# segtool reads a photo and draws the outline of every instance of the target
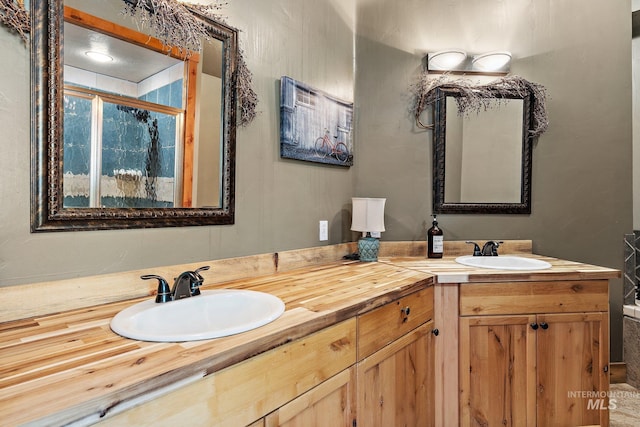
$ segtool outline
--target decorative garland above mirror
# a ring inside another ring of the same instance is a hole
[[[420,117],[427,107],[435,102],[436,89],[443,86],[456,89],[462,95],[456,98],[458,114],[462,116],[473,112],[477,113],[500,104],[501,99],[516,96],[524,98],[528,93],[532,95],[532,115],[533,122],[530,131],[530,137],[538,137],[547,130],[549,123],[546,108],[546,89],[543,85],[529,81],[521,77],[515,76],[507,76],[486,84],[475,84],[467,79],[452,79],[447,74],[434,79],[424,72],[417,83],[413,85],[414,101],[411,110],[418,126],[424,129],[432,129],[431,125],[421,124]]]
[[[0,0],[0,23],[8,27],[12,30],[19,34],[25,43],[27,42],[27,35],[30,31],[30,17],[28,12],[24,6],[24,0]]]
[[[132,17],[142,28],[148,27],[158,39],[162,40],[168,47],[175,47],[181,50],[200,50],[202,39],[209,40],[207,25],[194,16],[193,11],[214,21],[226,24],[222,15],[218,12],[228,3],[216,1],[210,4],[201,4],[185,3],[174,0],[123,0],[125,7],[123,13]],[[244,59],[242,49],[239,49],[235,90],[239,100],[240,110],[238,124],[245,127],[257,116],[258,97],[253,87],[253,76]],[[27,43],[27,34],[31,31],[30,15],[24,6],[24,0],[0,0],[0,23],[8,27],[19,34],[22,39]]]

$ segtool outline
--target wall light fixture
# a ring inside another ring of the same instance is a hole
[[[430,66],[437,68],[444,69],[448,70],[460,66],[463,62],[467,60],[467,56],[466,52],[461,50],[455,49],[450,49],[428,54],[428,62]]]
[[[435,73],[474,74],[499,75],[505,75],[509,73],[510,68],[511,54],[506,51],[497,51],[474,55],[467,55],[464,51],[457,49],[450,49],[433,53],[428,53],[426,62],[427,71]]]
[[[472,60],[472,64],[473,68],[482,71],[487,71],[492,72],[503,69],[506,66],[508,66],[511,60],[511,53],[504,51],[496,51],[474,56]]]

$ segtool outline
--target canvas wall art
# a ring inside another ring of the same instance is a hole
[[[348,167],[353,165],[353,144],[352,137],[353,103],[345,101],[289,77],[283,76],[280,83],[281,105],[280,148],[281,157],[300,160]]]

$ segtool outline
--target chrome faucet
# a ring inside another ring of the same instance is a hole
[[[474,245],[473,256],[498,256],[498,251],[497,253],[498,247],[504,242],[491,240],[485,243],[481,250],[477,243],[472,241],[466,241],[465,243]]]
[[[144,275],[140,278],[144,280],[153,279],[158,280],[158,289],[155,301],[157,303],[163,303],[177,300],[202,294],[199,289],[205,280],[199,272],[208,270],[211,266],[204,266],[192,271],[187,271],[182,273],[176,278],[175,278],[173,287],[170,290],[168,283],[163,277],[156,275]]]
[[[503,243],[504,242],[500,242],[491,240],[485,243],[482,249],[482,255],[485,256],[498,256],[498,254],[497,250],[501,243]]]
[[[191,290],[191,285],[195,278],[194,273],[190,271],[187,271],[182,273],[175,279],[171,294],[173,301],[193,296],[192,295]]]

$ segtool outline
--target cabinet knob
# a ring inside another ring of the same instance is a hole
[[[432,330],[432,334],[435,336],[438,336],[439,335],[439,331],[437,328]]]
[[[537,330],[539,326],[537,323],[531,323],[530,325],[533,330]]]
[[[410,312],[410,308],[411,307],[407,306],[401,309],[402,316],[403,315],[405,317],[405,321],[406,321],[406,317],[409,316]]]
[[[545,322],[541,322],[543,323],[540,323],[540,327],[544,330],[548,329],[549,325]]]

